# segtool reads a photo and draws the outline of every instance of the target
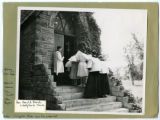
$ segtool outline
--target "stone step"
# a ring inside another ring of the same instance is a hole
[[[66,93],[67,95],[68,92],[72,93],[79,92],[83,92],[83,90],[84,88],[77,86],[59,86],[56,88],[56,92],[59,93]]]
[[[62,98],[62,100],[69,100],[78,99],[83,97],[83,92],[78,92],[76,93],[59,93],[59,94]]]
[[[120,108],[116,109],[113,109],[106,112],[116,113],[114,112],[119,113],[129,113],[129,109],[125,108]]]
[[[107,111],[115,109],[120,108],[122,107],[122,103],[120,102],[109,102],[107,103],[102,103],[90,105],[79,106],[70,108],[66,108],[66,110],[71,111],[96,111],[94,112],[103,111]]]
[[[114,96],[107,96],[106,98],[102,98],[88,99],[83,98],[79,99],[67,100],[62,102],[66,105],[66,108],[69,108],[79,106],[90,105],[94,105],[98,104],[103,103],[113,102],[116,101],[116,97]]]

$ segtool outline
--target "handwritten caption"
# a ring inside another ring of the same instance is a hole
[[[40,113],[44,113],[46,110],[46,101],[40,100],[15,100],[15,112],[31,112]]]
[[[5,76],[6,75],[11,75],[11,76],[15,75],[15,73],[14,69],[10,68],[4,68],[3,72]]]
[[[14,94],[15,80],[14,82],[15,74],[15,70],[11,68],[7,67],[5,67],[3,71],[4,75],[4,104],[8,106],[8,105],[12,105],[14,101],[13,101],[15,93]]]

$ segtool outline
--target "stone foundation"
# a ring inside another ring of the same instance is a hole
[[[34,65],[34,74],[32,79],[33,87],[34,99],[42,100],[46,100],[47,104],[46,109],[59,110],[66,109],[63,107],[65,106],[60,104],[62,104],[62,100],[61,96],[58,96],[58,95],[55,89],[56,89],[56,82],[54,82],[54,78],[52,74],[51,76],[51,71],[48,67],[48,65],[44,64],[40,64],[38,65]]]

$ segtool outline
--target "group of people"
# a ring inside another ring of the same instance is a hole
[[[69,72],[69,76],[71,80],[72,80],[74,85],[78,85],[78,82],[80,82],[80,85],[78,86],[84,87],[84,97],[87,98],[93,98],[102,97],[106,97],[106,95],[110,93],[108,78],[108,74],[107,76],[108,70],[108,66],[107,68],[105,56],[100,56],[97,58],[94,53],[88,55],[80,51],[77,52],[77,53],[70,58],[69,58],[67,63],[65,65]],[[57,47],[56,55],[55,59],[56,57],[55,63],[56,63],[54,71],[56,74],[58,78],[56,79],[61,79],[61,75],[64,71],[63,61],[64,57],[62,57],[61,52],[62,47]]]

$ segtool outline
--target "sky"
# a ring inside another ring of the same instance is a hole
[[[131,33],[135,33],[138,39],[144,42],[146,40],[147,30],[147,11],[145,10],[136,10],[130,9],[126,10],[122,9],[107,9],[109,10],[102,11],[98,11],[94,13],[94,18],[95,18],[97,23],[101,30],[101,35],[100,37],[101,41],[102,53],[110,55],[108,61],[109,67],[114,68],[112,69],[123,66],[127,63],[126,62],[124,56],[124,52],[123,48],[131,41],[133,41]]]

